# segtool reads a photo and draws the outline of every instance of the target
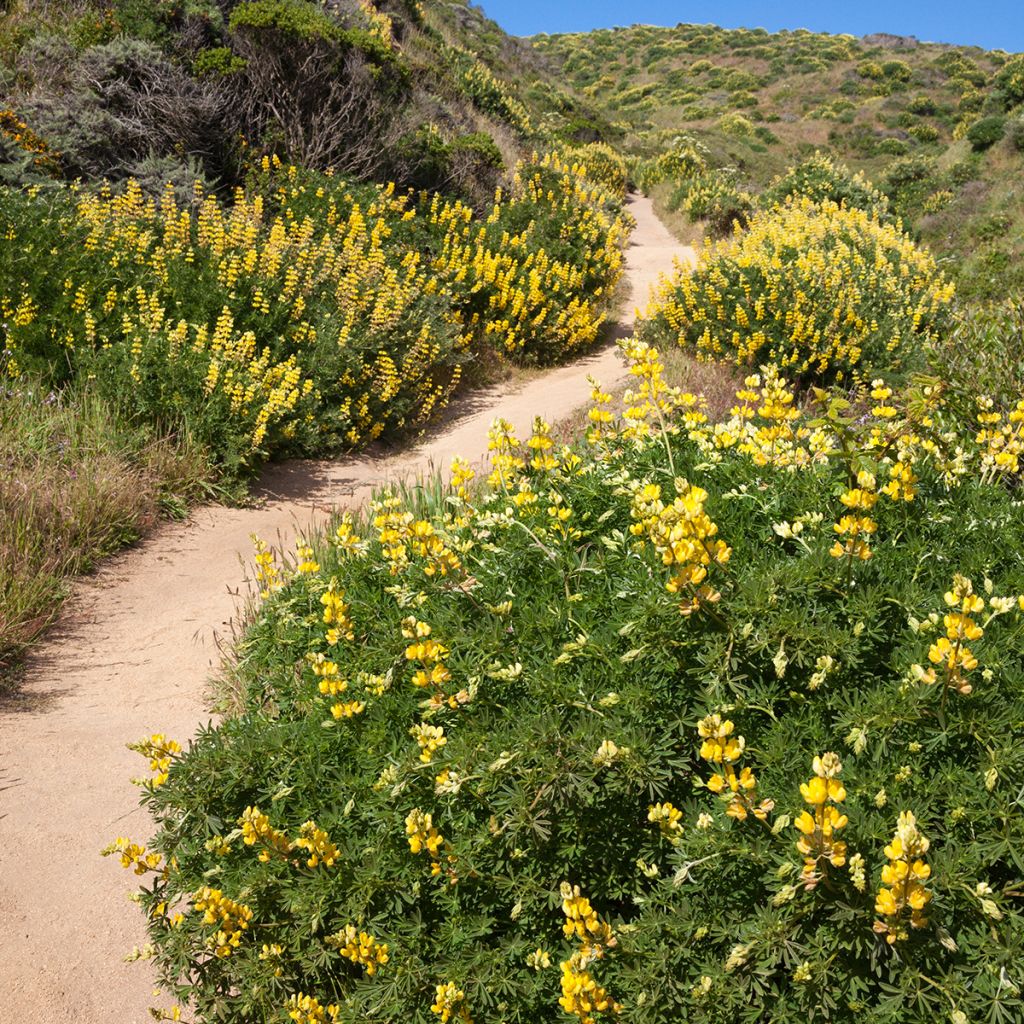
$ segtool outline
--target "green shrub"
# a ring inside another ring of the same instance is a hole
[[[1006,118],[1001,116],[990,116],[977,121],[971,125],[967,132],[966,137],[976,152],[986,149],[1003,138],[1006,127]]]
[[[1004,64],[994,78],[994,85],[1006,110],[1024,102],[1024,56],[1017,56]]]
[[[904,155],[908,152],[909,148],[908,144],[903,140],[895,137],[887,137],[879,140],[875,148],[877,153],[893,156],[900,156]]]
[[[676,137],[671,147],[653,159],[641,161],[637,168],[636,175],[637,184],[643,191],[648,192],[656,185],[665,181],[678,181],[698,175],[707,169],[707,147],[697,139],[688,135]]]
[[[925,124],[918,124],[909,128],[909,134],[918,141],[924,143],[936,142],[939,138],[939,133],[938,129],[931,125]]]
[[[805,197],[815,202],[830,201],[884,216],[887,211],[886,197],[866,179],[861,172],[854,173],[844,165],[835,162],[828,156],[819,152],[812,157],[790,168],[770,184],[761,195],[759,205],[765,209],[785,203],[790,197]]]
[[[629,175],[626,163],[622,156],[610,146],[604,143],[592,143],[571,149],[567,152],[584,164],[586,178],[606,188],[612,195],[625,198],[629,183]]]
[[[596,449],[558,453],[541,426],[528,449],[493,431],[495,477],[486,492],[464,498],[433,491],[379,500],[371,528],[345,522],[282,577],[269,552],[260,554],[263,585],[269,593],[237,650],[239,714],[204,730],[181,754],[158,736],[139,745],[158,775],[143,792],[158,829],[152,852],[118,842],[125,864],[148,876],[139,894],[162,977],[195,1019],[434,1024],[440,1019],[550,1024],[571,1019],[641,1024],[740,1024],[769,1017],[776,1024],[931,1024],[938,1020],[1016,1020],[1024,1010],[1020,787],[1024,628],[1017,598],[1024,590],[1024,524],[1012,489],[986,476],[972,401],[962,416],[919,391],[905,404],[877,387],[854,416],[838,398],[804,415],[771,369],[749,382],[730,421],[714,428],[657,377],[657,354],[633,345],[634,369],[660,403],[601,426]],[[837,523],[871,498],[870,559],[832,556]],[[948,478],[944,452],[919,436],[924,412],[958,455],[959,475]],[[947,633],[963,627],[972,637],[948,666]],[[708,562],[706,580],[684,583],[689,559]],[[918,884],[903,891],[897,881],[910,865]],[[917,909],[889,905],[890,889]]]
[[[639,328],[641,338],[654,344],[679,344],[702,359],[727,360],[741,367],[772,362],[803,382],[908,369],[919,363],[924,342],[938,338],[945,324],[954,289],[943,278],[930,254],[916,247],[897,225],[882,222],[864,210],[792,197],[783,205],[756,212],[745,232],[701,251],[696,269],[666,278]]]
[[[1024,116],[1007,119],[1006,128],[1006,136],[1011,146],[1019,152],[1024,152]]]
[[[753,196],[737,187],[732,176],[720,171],[707,171],[684,180],[676,187],[669,199],[669,208],[675,210],[680,209],[686,212],[691,222],[704,221],[711,238],[721,238],[731,233],[735,229],[745,227],[754,207]]]
[[[237,73],[245,68],[247,62],[236,54],[228,47],[215,47],[201,50],[193,62],[193,71],[196,77],[213,76],[225,76]]]

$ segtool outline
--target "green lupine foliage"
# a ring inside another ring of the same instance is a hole
[[[263,604],[237,649],[240,713],[203,731],[145,799],[159,827],[154,845],[174,866],[142,895],[161,972],[202,1021],[285,1021],[288,995],[300,991],[339,1005],[342,1022],[427,1024],[435,985],[451,980],[464,990],[473,1020],[529,1024],[560,1022],[558,964],[573,948],[562,936],[560,883],[578,884],[618,940],[591,969],[633,1024],[804,1024],[809,1021],[930,1024],[956,1011],[970,1020],[1011,1022],[1023,1013],[1024,918],[1020,915],[1024,821],[1018,802],[1024,775],[1024,618],[1014,596],[1024,591],[1024,519],[1017,485],[983,483],[969,474],[950,489],[931,462],[918,464],[918,493],[911,503],[879,499],[872,560],[847,568],[828,551],[866,426],[835,402],[821,424],[836,431],[846,452],[792,472],[729,450],[714,455],[680,431],[640,443],[611,443],[549,471],[525,471],[539,502],[518,510],[500,487],[474,501],[477,513],[436,487],[405,498],[414,514],[430,520],[464,565],[450,576],[426,576],[421,558],[392,573],[369,526],[363,553],[348,554],[324,541],[315,546],[319,570],[299,574]],[[631,536],[630,481],[658,483],[669,500],[681,476],[707,489],[706,511],[733,552],[728,565],[709,570],[722,600],[686,617],[665,589],[666,569],[648,543]],[[840,867],[810,891],[800,885],[792,819],[805,808],[797,788],[825,750],[842,757],[848,847],[866,860],[865,891]],[[1013,610],[986,623],[969,697],[908,681],[911,664],[924,662],[955,573],[971,577],[978,593],[1013,597]],[[902,810],[912,810],[931,843],[929,924],[892,948],[872,928],[883,853]],[[714,710],[734,721],[761,796],[776,801],[766,822],[734,820],[702,785],[710,770],[698,757],[697,721]],[[263,864],[233,831],[245,809],[255,804],[289,837],[312,818],[341,850],[336,867],[309,869],[277,858]],[[465,704],[426,717],[401,628],[407,615],[430,624]],[[254,920],[230,958],[211,958],[201,916],[188,910],[188,895],[207,884],[252,908]],[[372,978],[325,945],[325,938],[350,923],[389,945],[389,962]],[[336,722],[308,664],[308,654],[333,658],[365,712]],[[418,807],[444,836],[437,875],[406,843],[405,817]],[[326,647],[321,597],[332,581],[349,605],[355,639]],[[423,765],[408,729],[423,719],[443,726],[448,743]],[[677,846],[647,820],[650,804],[668,800],[684,814]],[[564,538],[548,526],[553,492],[573,511]],[[932,428],[958,431],[969,446],[977,425],[945,415]],[[549,952],[552,968],[535,971],[526,960],[538,948]],[[834,663],[818,686],[812,678],[824,655]],[[445,769],[459,785],[439,790],[434,777]],[[258,958],[265,942],[284,947],[279,958]],[[226,836],[231,852],[211,853],[207,842]],[[804,518],[799,537],[775,528]]]

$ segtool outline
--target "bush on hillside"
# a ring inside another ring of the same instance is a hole
[[[732,176],[722,171],[706,171],[684,180],[676,187],[669,199],[669,209],[685,211],[692,223],[704,222],[710,237],[720,238],[746,226],[754,206],[754,197],[736,185]]]
[[[629,184],[629,172],[625,161],[619,153],[606,143],[591,143],[586,145],[572,148],[566,152],[584,165],[586,178],[603,187],[611,194],[624,200]]]
[[[1009,109],[1020,104],[1024,103],[1024,56],[1018,56],[1005,63],[996,75],[993,84],[1005,108]]]
[[[827,201],[883,216],[887,213],[887,198],[860,172],[855,173],[826,155],[819,152],[812,157],[790,168],[771,183],[761,195],[759,205],[765,209],[784,204],[791,197],[804,197],[816,203]]]
[[[363,185],[270,161],[230,206],[198,189],[182,204],[169,186],[159,200],[148,198],[134,182],[122,193],[0,191],[0,229],[12,243],[0,250],[0,298],[10,373],[35,372],[55,386],[91,374],[101,392],[130,419],[188,432],[232,473],[246,472],[268,455],[284,451],[312,453],[363,445],[381,435],[419,427],[442,409],[476,358],[554,362],[593,344],[621,269],[625,222],[617,199],[578,175],[578,170],[552,155],[520,166],[510,187],[479,216],[462,201]]]
[[[654,158],[641,161],[636,170],[637,185],[646,193],[659,183],[666,181],[678,182],[695,176],[708,169],[707,149],[700,141],[689,136],[681,136],[674,141],[671,147]]]
[[[1011,146],[1018,152],[1024,152],[1024,115],[1007,119],[1006,136]]]
[[[975,151],[980,151],[988,148],[1003,138],[1006,127],[1006,117],[996,115],[984,118],[971,125],[966,133],[966,137]]]
[[[860,394],[858,415],[837,399],[805,415],[772,369],[747,381],[728,423],[704,423],[697,400],[665,387],[654,351],[630,345],[637,385],[621,422],[599,403],[588,450],[557,451],[542,423],[523,446],[499,423],[492,434],[492,476],[483,494],[466,489],[467,466],[457,467],[456,493],[379,499],[365,528],[345,520],[288,572],[263,548],[259,572],[267,596],[238,650],[239,714],[203,731],[183,753],[159,735],[139,745],[156,774],[143,796],[159,827],[150,851],[119,839],[112,850],[147,879],[139,894],[161,974],[194,1019],[407,1024],[448,1021],[747,1024],[769,1013],[775,1024],[909,1024],[1019,1017],[1024,1007],[1020,789],[1024,776],[1019,724],[1024,713],[1024,526],[1011,485],[1013,461],[991,464],[992,451],[1022,453],[1023,410],[990,409],[980,436],[973,401],[961,412],[934,387],[903,402],[881,386]]]
[[[22,66],[33,79],[42,76],[46,86],[32,91],[21,105],[22,114],[53,151],[60,154],[60,169],[65,177],[124,179],[134,166],[152,156],[164,157],[188,154],[216,173],[225,166],[228,143],[222,99],[212,89],[190,77],[150,43],[130,38],[119,38],[74,55],[65,41],[41,36],[22,56]]]
[[[702,359],[727,360],[742,366],[772,362],[802,382],[846,377],[852,372],[869,373],[902,370],[917,363],[922,346],[939,335],[954,288],[945,282],[932,257],[893,224],[885,224],[864,211],[802,198],[754,215],[746,232],[702,250],[694,273],[680,272],[664,282],[639,328],[643,339],[683,345]]]
[[[332,15],[306,0],[247,0],[234,6],[228,19],[232,48],[245,64],[224,80],[237,125],[245,137],[262,148],[278,152],[289,161],[313,168],[333,168],[352,175],[366,175],[380,166],[381,152],[386,152],[400,134],[396,116],[410,89],[410,71],[391,41],[363,28],[344,28]]]

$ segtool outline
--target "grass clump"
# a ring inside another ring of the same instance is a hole
[[[755,215],[746,232],[703,249],[693,274],[681,270],[663,283],[639,329],[644,339],[683,345],[702,358],[727,360],[742,366],[770,362],[803,381],[848,377],[853,372],[897,371],[915,365],[923,345],[939,336],[953,292],[931,257],[895,225],[885,224],[863,211],[803,198]]]
[[[159,829],[149,851],[120,839],[111,850],[148,878],[140,893],[164,981],[196,1018],[286,1021],[297,1007],[324,1007],[321,1019],[354,1022],[469,1020],[740,1024],[769,1012],[779,1024],[826,1021],[922,1024],[941,1018],[1019,1015],[1024,921],[1020,911],[1022,819],[1015,808],[1024,770],[1017,733],[1024,679],[1024,529],[1013,484],[1023,449],[1024,406],[988,404],[932,380],[899,397],[878,382],[847,403],[828,395],[805,413],[775,368],[747,379],[725,421],[709,423],[698,398],[668,387],[653,349],[629,342],[634,385],[617,416],[598,387],[587,445],[558,450],[540,421],[525,445],[496,423],[486,488],[473,489],[467,464],[456,464],[451,488],[380,496],[365,525],[344,518],[286,569],[264,548],[257,558],[265,600],[239,649],[240,714],[202,732],[185,752],[156,736],[141,747],[157,773],[143,793]]]
[[[0,583],[0,688],[13,672],[21,656],[56,615],[67,592],[67,577],[86,571],[101,557],[132,541],[160,517],[183,515],[188,501],[197,496],[211,473],[200,452],[185,439],[157,438],[145,431],[128,429],[107,403],[92,392],[58,395],[25,380],[0,393]]]

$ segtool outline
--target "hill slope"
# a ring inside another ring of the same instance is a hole
[[[1024,253],[1024,204],[1022,200],[1024,129],[1024,58],[1003,52],[931,43],[881,34],[860,39],[798,31],[770,34],[760,29],[733,29],[681,24],[673,28],[641,26],[532,38],[534,47],[559,65],[567,82],[603,109],[636,154],[655,155],[684,132],[706,147],[713,166],[734,168],[738,185],[756,192],[792,163],[822,150],[865,173],[887,192],[896,213],[913,222],[923,239],[957,264],[964,294],[995,298],[1005,293],[1008,275],[1016,286],[1024,286],[1024,274],[1016,270]]]

